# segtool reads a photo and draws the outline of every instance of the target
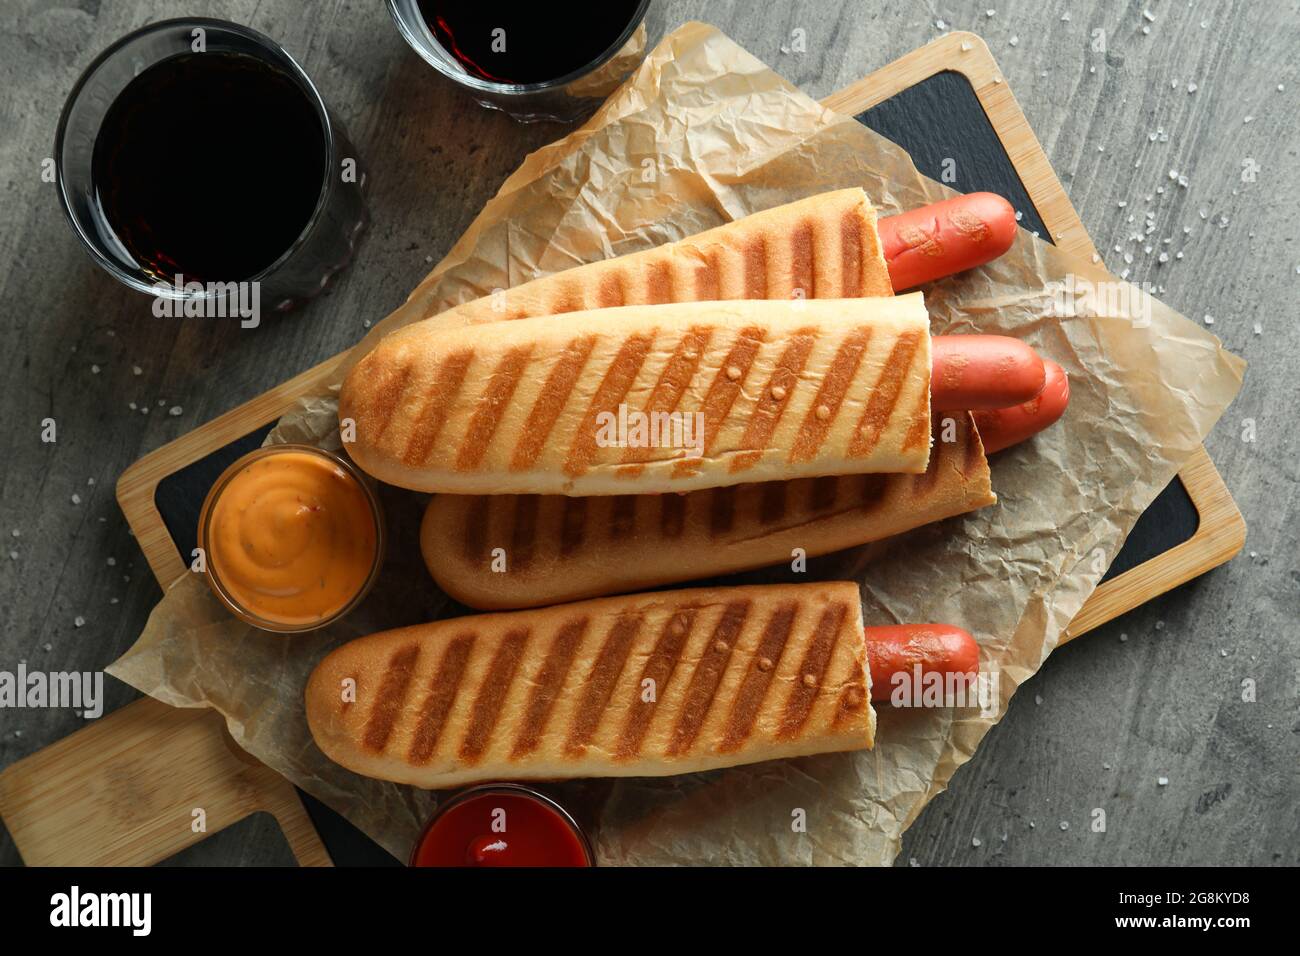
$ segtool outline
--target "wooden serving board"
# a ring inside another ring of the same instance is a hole
[[[192,841],[175,830],[176,814],[191,812],[193,781],[202,780],[210,833],[258,810],[270,810],[281,824],[300,863],[330,863],[289,784],[246,755],[221,756],[232,748],[219,717],[209,712],[177,711],[145,698],[9,768],[0,777],[0,811],[27,863],[154,863]],[[1091,258],[1097,252],[984,42],[974,34],[953,32],[822,100],[827,107],[852,116],[907,148],[920,171],[936,179],[944,158],[957,157],[961,191],[989,190],[1006,196],[1023,215],[1022,225],[1074,255]],[[160,584],[165,587],[186,570],[201,501],[213,481],[230,462],[259,443],[267,430],[301,395],[326,384],[343,358],[341,354],[285,382],[139,460],[121,476],[116,497]],[[1205,450],[1200,449],[1139,521],[1107,575],[1061,638],[1074,638],[1226,561],[1244,545],[1244,521]],[[315,820],[338,862],[378,861],[350,825],[308,798]],[[120,788],[102,782],[120,778],[128,772],[147,780],[154,800],[133,804]],[[68,835],[91,826],[98,835],[92,848]],[[158,746],[170,740],[186,746]]]

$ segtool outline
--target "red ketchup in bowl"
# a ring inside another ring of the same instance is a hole
[[[571,816],[553,800],[536,791],[517,785],[499,784],[471,788],[451,798],[437,812],[426,827],[412,854],[410,865],[420,867],[585,867],[594,866],[594,856],[586,837]]]

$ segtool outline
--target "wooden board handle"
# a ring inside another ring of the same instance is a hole
[[[333,865],[292,784],[239,748],[228,736],[222,716],[212,710],[175,708],[146,697],[91,723],[85,728],[0,772],[0,814],[27,865],[52,866],[153,865],[256,812],[268,812],[278,821],[294,856],[302,867]],[[206,829],[194,832],[195,810],[204,811]]]

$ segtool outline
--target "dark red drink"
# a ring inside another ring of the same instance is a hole
[[[473,76],[499,83],[523,85],[551,81],[586,69],[609,51],[639,13],[639,0],[605,0],[590,4],[488,4],[458,0],[419,0],[418,6],[429,29],[439,44]]]

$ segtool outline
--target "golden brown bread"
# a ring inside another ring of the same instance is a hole
[[[355,640],[330,653],[311,674],[306,691],[306,714],[315,743],[336,763],[366,776],[434,789],[499,779],[525,780],[604,776],[658,776],[699,771],[770,759],[871,747],[874,724],[858,587],[849,581],[810,584],[686,590],[595,600],[539,610],[483,615],[409,627]]]
[[[443,330],[422,322],[390,335],[350,371],[340,396],[340,418],[351,456],[364,470],[386,482],[415,490],[456,493],[598,495],[681,491],[782,478],[876,472],[924,472],[929,452],[930,340],[928,318],[919,292],[903,297],[792,302],[758,300],[633,306]]]
[[[725,299],[761,299],[885,297],[894,295],[877,233],[875,212],[861,187],[827,192],[769,209],[676,242],[564,270],[449,309],[425,320],[441,330],[465,325],[628,305]]]
[[[987,460],[968,412],[935,417],[930,463],[924,475],[872,475],[779,481],[678,494],[589,498],[554,496],[478,496],[436,495],[430,500],[421,528],[421,550],[430,573],[445,592],[471,607],[496,610],[538,606],[654,587],[790,561],[795,547],[810,557],[864,544],[995,503]]]

